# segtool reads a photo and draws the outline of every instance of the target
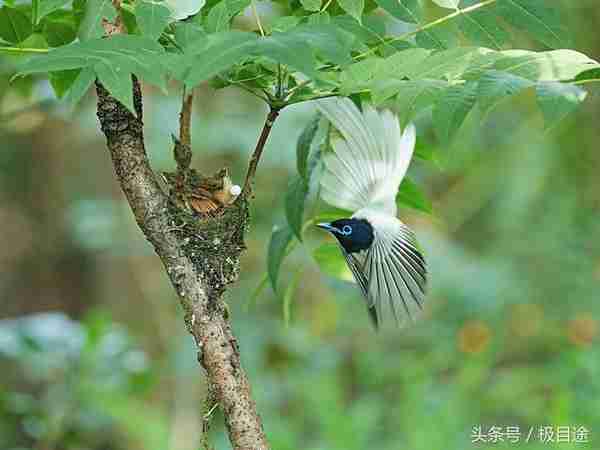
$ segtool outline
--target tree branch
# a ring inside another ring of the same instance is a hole
[[[245,372],[241,366],[239,348],[228,319],[227,310],[220,299],[227,285],[236,280],[239,269],[239,256],[244,247],[243,239],[247,217],[246,201],[226,209],[222,217],[202,220],[197,217],[188,217],[175,207],[158,183],[147,156],[144,141],[142,117],[142,96],[139,81],[134,76],[133,87],[135,117],[97,81],[96,86],[98,101],[97,115],[111,155],[117,178],[140,228],[159,256],[176,291],[185,313],[186,326],[195,339],[198,352],[198,360],[205,370],[208,381],[223,412],[231,444],[235,450],[268,450],[269,448]],[[118,20],[116,24],[105,24],[105,33],[110,34],[124,32]]]
[[[251,158],[245,180],[244,186],[240,198],[244,198],[250,194],[252,190],[252,186],[258,165],[267,140],[269,136],[274,123],[278,116],[281,109],[272,105],[266,120],[254,151]]]

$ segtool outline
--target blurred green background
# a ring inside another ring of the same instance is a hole
[[[533,95],[523,94],[506,101],[486,117],[474,110],[451,148],[438,148],[427,113],[418,119],[419,146],[436,155],[436,163],[415,162],[409,171],[433,200],[433,216],[406,209],[399,214],[416,230],[430,263],[431,286],[425,318],[409,329],[378,335],[372,331],[356,286],[320,274],[310,251],[328,238],[315,231],[288,259],[282,271],[282,284],[287,286],[300,270],[299,288],[292,298],[289,328],[283,321],[283,299],[267,287],[251,299],[264,275],[266,248],[272,227],[283,222],[283,194],[294,168],[294,141],[315,110],[308,104],[285,109],[272,134],[258,178],[251,230],[239,282],[226,293],[244,362],[273,449],[342,450],[462,450],[470,448],[600,448],[600,306],[598,289],[600,284],[600,89],[590,84],[588,101],[555,129],[546,132]],[[7,83],[15,60],[0,56],[0,374],[0,449],[101,449],[194,450],[200,447],[202,403],[206,387],[176,299],[159,261],[137,227],[115,180],[95,115],[95,96],[91,92],[75,110],[54,100],[46,81]],[[207,86],[196,93],[193,129],[195,168],[208,172],[230,165],[234,181],[240,183],[267,109],[246,93],[232,88],[216,91]],[[148,148],[155,170],[172,170],[170,133],[176,131],[179,102],[175,85],[170,96],[145,90],[145,122]],[[595,0],[579,0],[566,8],[577,49],[600,60],[600,11]],[[520,426],[522,442],[473,443],[473,428]],[[542,443],[539,427],[586,427],[588,443]],[[218,412],[210,436],[217,450],[230,449]],[[523,443],[532,429],[531,443]]]

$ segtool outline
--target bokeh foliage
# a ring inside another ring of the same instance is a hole
[[[227,297],[267,433],[276,449],[471,449],[471,427],[519,425],[523,431],[543,425],[583,425],[591,429],[590,444],[560,444],[560,448],[598,448],[600,382],[598,283],[600,279],[599,179],[597,70],[587,70],[600,55],[597,2],[500,1],[413,34],[416,28],[454,13],[454,1],[255,2],[267,38],[260,38],[252,9],[246,1],[208,1],[193,19],[171,25],[160,2],[125,2],[124,19],[132,36],[102,42],[98,17],[114,15],[108,2],[4,1],[0,14],[1,47],[41,50],[41,56],[6,50],[0,57],[1,84],[0,219],[4,236],[0,259],[0,314],[7,319],[0,322],[0,443],[8,448],[198,449],[204,386],[172,292],[152,251],[139,235],[115,182],[94,115],[94,97],[86,92],[96,75],[126,104],[130,72],[145,80],[146,124],[149,151],[156,169],[171,168],[169,133],[177,128],[179,84],[198,85],[194,126],[194,165],[208,172],[228,164],[235,179],[241,181],[247,155],[258,135],[265,107],[244,89],[269,90],[278,81],[277,61],[290,68],[288,86],[297,101],[334,92],[396,108],[404,120],[415,120],[419,131],[417,155],[401,194],[401,216],[417,231],[431,265],[431,286],[425,318],[410,329],[376,336],[371,330],[359,295],[331,242],[310,227],[310,220],[340,214],[315,199],[318,154],[327,136],[310,105],[299,104],[282,111],[259,172],[252,227],[240,282]],[[282,234],[281,265],[265,262],[274,224]],[[218,450],[229,448],[217,417],[211,438]],[[8,81],[17,71],[46,72],[56,63],[49,77],[35,75]],[[48,57],[55,52],[67,53],[69,64]],[[303,86],[297,70],[312,76],[313,83]],[[522,447],[541,450],[550,446],[536,441]],[[315,139],[297,139],[316,125]],[[516,445],[505,443],[478,447],[508,449]],[[478,5],[476,1],[461,1],[461,9]],[[536,53],[516,53],[508,48],[527,48]],[[64,94],[74,107],[54,99]],[[39,314],[47,311],[62,311],[68,316]],[[556,51],[569,46],[582,53]],[[114,78],[108,68],[123,68]]]

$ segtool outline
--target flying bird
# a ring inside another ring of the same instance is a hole
[[[411,123],[402,130],[395,114],[388,110],[378,111],[369,104],[363,105],[362,112],[350,99],[338,97],[316,100],[317,107],[337,131],[331,135],[331,151],[324,155],[325,169],[320,181],[322,198],[331,205],[354,212],[351,217],[316,225],[328,231],[337,239],[342,253],[366,301],[369,313],[376,328],[393,319],[400,326],[415,319],[423,305],[427,280],[426,262],[420,251],[413,231],[397,218],[396,196],[411,160],[416,138],[415,126]]]

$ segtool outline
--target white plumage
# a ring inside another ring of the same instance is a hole
[[[321,179],[322,197],[325,201],[337,207],[353,211],[352,219],[365,220],[373,227],[373,242],[365,249],[349,251],[347,241],[352,238],[333,227],[329,228],[339,240],[341,249],[365,299],[376,324],[388,321],[392,318],[400,325],[415,317],[421,309],[425,297],[426,277],[425,261],[420,252],[413,232],[396,217],[397,209],[395,199],[412,157],[416,136],[415,126],[411,124],[401,131],[396,115],[389,110],[377,111],[370,105],[364,105],[362,113],[350,99],[335,97],[317,101],[317,106],[341,136],[332,135],[331,144],[333,150],[324,156],[325,170]]]

